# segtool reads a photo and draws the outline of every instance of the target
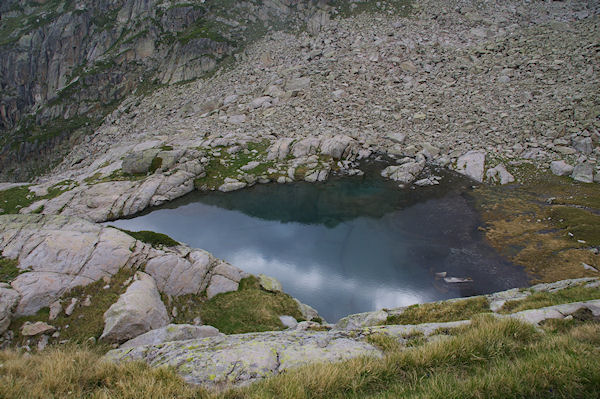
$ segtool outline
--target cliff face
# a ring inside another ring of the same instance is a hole
[[[127,95],[133,92],[142,93],[157,87],[197,78],[216,68],[220,61],[231,55],[248,41],[275,27],[294,25],[320,15],[327,6],[305,0],[257,0],[243,1],[195,0],[183,2],[164,0],[9,0],[0,5],[0,178],[24,179],[40,172],[63,154],[83,133],[88,132]]]

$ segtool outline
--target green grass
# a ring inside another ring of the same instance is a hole
[[[175,321],[179,323],[189,322],[199,316],[204,324],[212,325],[225,334],[233,334],[264,331],[279,330],[285,329],[278,316],[283,315],[289,315],[294,317],[298,320],[302,320],[302,316],[295,301],[289,295],[279,292],[273,293],[261,289],[255,277],[251,276],[242,280],[237,291],[219,294],[209,300],[204,300],[197,296],[189,295],[176,298],[174,304],[178,310],[178,316]]]
[[[539,331],[532,326],[512,319],[498,319],[480,316],[475,318],[470,326],[462,328],[460,334],[442,341],[432,342],[407,350],[390,345],[382,359],[363,357],[337,363],[321,363],[288,370],[282,374],[236,390],[210,392],[188,385],[169,368],[153,369],[140,362],[113,363],[101,361],[101,352],[89,347],[72,345],[52,347],[44,352],[28,354],[14,350],[0,350],[0,397],[9,399],[24,398],[137,398],[141,397],[164,398],[281,398],[292,399],[345,398],[540,398],[593,398],[600,390],[600,324],[595,322],[570,322],[559,329],[549,328]],[[388,338],[372,338],[380,342],[389,342]]]
[[[600,289],[596,288],[591,288],[583,286],[575,286],[552,292],[536,292],[522,300],[508,301],[504,304],[501,310],[502,313],[512,313],[529,309],[533,309],[562,304],[576,302],[600,299]]]
[[[555,225],[558,229],[563,229],[571,233],[578,239],[584,240],[588,244],[595,246],[600,246],[600,215],[595,214],[588,210],[566,206],[555,206],[550,208],[548,214],[551,219],[551,223]]]
[[[108,284],[111,287],[104,289],[107,283],[101,280],[86,286],[76,287],[61,297],[63,311],[55,320],[49,321],[49,308],[44,308],[34,315],[18,318],[12,321],[10,329],[15,333],[15,344],[24,344],[28,338],[20,335],[21,326],[26,322],[44,321],[56,327],[60,333],[59,338],[52,338],[50,343],[55,343],[62,340],[68,340],[73,343],[84,343],[91,337],[98,339],[103,332],[104,324],[103,314],[113,304],[117,301],[119,297],[127,288],[123,283],[133,275],[135,271],[124,268],[113,276]],[[72,297],[79,301],[70,317],[65,315],[64,310],[71,302]],[[83,302],[87,296],[90,296],[91,306],[83,306]],[[102,345],[103,350],[109,348]]]
[[[429,303],[409,306],[402,314],[388,316],[386,324],[416,324],[432,322],[446,322],[470,319],[474,315],[482,313],[490,312],[489,305],[486,298],[482,297],[474,297],[474,298],[456,301],[433,303]]]
[[[243,389],[226,393],[226,398],[482,398],[593,398],[600,388],[600,349],[600,325],[591,323],[573,328],[561,334],[537,332],[533,327],[514,320],[501,320],[485,317],[477,317],[471,326],[463,330],[461,335],[441,341],[428,343],[410,350],[388,352],[383,359],[359,358],[336,364],[318,364],[294,370]]]
[[[168,236],[168,235],[151,231],[141,231],[135,232],[123,229],[118,228],[114,226],[109,226],[115,228],[116,228],[136,239],[143,242],[151,245],[155,248],[159,248],[164,246],[171,247],[180,245],[180,243]]]
[[[22,271],[18,268],[18,261],[16,260],[5,258],[0,255],[0,282],[9,283],[17,277]]]
[[[29,186],[28,185],[16,187],[6,190],[0,192],[0,208],[4,211],[0,211],[0,214],[15,214],[19,213],[19,210],[28,206],[37,201],[44,199],[52,199],[67,191],[75,182],[69,180],[65,180],[54,185],[48,189],[48,194],[43,196],[37,196],[29,190]]]

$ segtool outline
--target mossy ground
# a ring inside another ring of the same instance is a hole
[[[5,258],[0,255],[0,282],[7,283],[11,282],[15,278],[22,272],[18,267],[18,263],[16,260]]]
[[[526,164],[510,170],[522,184],[506,187],[497,187],[482,185],[473,191],[472,195],[485,223],[485,235],[491,244],[514,263],[524,266],[532,278],[532,282],[549,282],[572,278],[597,276],[596,272],[584,268],[583,263],[600,269],[600,256],[596,254],[600,241],[600,185],[594,184],[578,183],[566,177],[555,176],[546,170],[538,169],[532,165]]]
[[[48,194],[43,196],[37,196],[29,190],[29,186],[27,185],[15,187],[7,190],[0,191],[0,214],[18,214],[20,209],[27,207],[37,201],[44,199],[51,199],[56,197],[72,188],[76,183],[69,180],[65,180],[54,185],[48,189]]]
[[[267,150],[269,145],[268,141],[258,143],[248,143],[247,148],[243,149],[236,153],[232,154],[227,153],[226,147],[217,147],[211,150],[212,153],[216,153],[221,155],[211,157],[209,162],[205,169],[205,176],[195,180],[195,188],[203,190],[214,190],[224,183],[225,178],[231,178],[242,179],[246,172],[241,171],[240,168],[252,161],[260,162],[260,165],[246,173],[258,176],[266,175],[270,178],[275,176],[268,175],[267,171],[275,165],[272,161],[266,161]]]
[[[109,284],[102,280],[86,286],[74,288],[66,294],[62,296],[61,300],[63,311],[55,320],[49,321],[49,308],[44,308],[34,315],[18,318],[13,320],[10,327],[15,337],[13,344],[18,345],[25,345],[30,338],[21,336],[20,332],[22,325],[26,322],[44,321],[57,328],[60,334],[59,338],[51,338],[50,344],[56,343],[67,340],[72,343],[86,343],[91,336],[97,340],[102,333],[104,326],[103,314],[112,304],[116,302],[121,294],[125,292],[127,287],[124,283],[135,274],[133,270],[124,268],[111,278]],[[70,316],[65,315],[64,310],[70,303],[72,298],[77,298],[78,302]],[[91,306],[85,306],[84,301],[89,296]],[[103,349],[109,349],[103,345],[98,345]]]
[[[279,315],[289,315],[299,320],[303,319],[296,302],[289,295],[279,292],[269,292],[261,289],[255,277],[249,277],[242,280],[237,291],[219,294],[209,300],[203,300],[197,296],[182,296],[174,300],[172,306],[177,307],[178,314],[174,321],[180,323],[189,322],[196,317],[200,317],[203,324],[211,325],[217,328],[223,333],[228,334],[276,330],[283,330],[284,326],[279,319]]]
[[[151,231],[139,231],[135,232],[119,228],[113,226],[109,226],[119,230],[125,233],[138,240],[151,245],[155,248],[167,247],[171,247],[180,245],[180,243],[168,236],[168,235]]]
[[[540,332],[530,325],[513,320],[476,317],[471,325],[460,329],[457,334],[440,341],[427,343],[408,350],[389,344],[382,358],[356,358],[345,362],[317,364],[289,370],[279,376],[264,380],[244,388],[221,392],[210,392],[188,385],[169,368],[153,369],[139,362],[115,363],[102,361],[100,352],[85,346],[55,346],[40,353],[26,354],[13,350],[0,351],[0,397],[9,399],[24,398],[141,398],[287,398],[291,399],[330,398],[594,398],[600,390],[600,323],[593,321],[562,321],[546,324]],[[388,337],[378,341],[390,343]]]

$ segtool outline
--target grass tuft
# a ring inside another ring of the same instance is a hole
[[[524,299],[519,300],[507,301],[500,310],[500,313],[512,313],[529,309],[535,309],[550,306],[568,303],[600,299],[600,289],[581,286],[575,286],[552,292],[536,292]]]
[[[9,283],[17,277],[22,271],[18,267],[18,261],[16,260],[5,258],[0,255],[0,282]]]
[[[403,313],[395,315],[389,315],[386,324],[416,324],[432,322],[446,322],[462,320],[466,320],[477,314],[490,312],[489,305],[487,299],[483,297],[475,297],[473,298],[456,301],[451,301],[413,305],[405,309]]]
[[[151,245],[155,248],[159,248],[163,246],[170,247],[177,246],[181,244],[167,235],[166,234],[158,233],[151,231],[141,231],[135,232],[119,228],[114,226],[109,226],[119,230],[125,233],[138,240]]]

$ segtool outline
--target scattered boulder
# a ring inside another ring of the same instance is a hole
[[[230,178],[225,178],[224,183],[220,186],[219,186],[218,190],[222,192],[229,192],[239,190],[246,187],[247,183],[246,182],[242,182],[236,179]]]
[[[514,176],[508,172],[503,164],[500,164],[495,167],[489,169],[486,173],[486,177],[491,181],[496,183],[500,183],[502,185],[508,184],[514,182],[515,180]]]
[[[323,140],[321,144],[321,153],[325,155],[329,155],[335,159],[340,159],[347,158],[351,155],[352,151],[352,146],[355,142],[355,140],[348,136],[344,135],[337,135],[331,138]]]
[[[556,161],[552,161],[550,165],[550,169],[553,174],[560,176],[570,175],[573,171],[574,167],[568,164],[564,161],[563,160],[560,160]]]
[[[181,341],[185,340],[211,337],[223,335],[219,330],[214,327],[205,325],[204,326],[200,326],[185,324],[169,324],[167,326],[152,330],[134,338],[122,344],[119,348],[128,348],[149,345],[157,345],[166,342]]]
[[[290,92],[295,92],[300,91],[310,86],[311,81],[309,77],[301,77],[299,78],[293,78],[288,80],[285,85],[285,91]]]
[[[311,321],[318,318],[322,319],[316,310],[310,306],[299,301],[298,299],[294,298],[295,301],[298,305],[300,312],[305,320],[310,321]]]
[[[113,342],[118,343],[123,342],[140,335],[150,330],[162,327],[168,324],[169,318],[167,311],[161,300],[157,287],[153,278],[148,274],[141,272],[137,272],[135,276],[135,280],[119,298],[117,302],[110,307],[104,314],[105,327],[101,339],[107,342]]]
[[[593,143],[591,137],[584,137],[578,136],[572,139],[572,145],[575,150],[586,155],[592,154],[593,150]]]
[[[573,170],[571,176],[574,180],[585,183],[593,183],[593,174],[594,170],[593,165],[589,162],[583,162],[576,165]]]
[[[414,181],[416,178],[423,170],[425,165],[424,161],[420,162],[416,161],[411,161],[405,163],[401,165],[395,165],[386,167],[381,173],[382,176],[404,184],[408,184]]]
[[[458,158],[456,166],[456,171],[476,181],[481,183],[483,180],[484,172],[484,168],[486,153],[483,151],[469,151],[463,155]]]
[[[294,140],[291,138],[283,138],[274,142],[269,149],[266,159],[269,161],[274,160],[283,160],[289,155],[290,151],[290,146]]]
[[[51,333],[57,330],[56,328],[44,322],[39,321],[34,323],[28,322],[24,323],[21,329],[21,336],[34,336],[47,333]]]
[[[50,304],[49,311],[49,320],[51,321],[55,319],[59,316],[63,309],[60,300],[57,300]]]

